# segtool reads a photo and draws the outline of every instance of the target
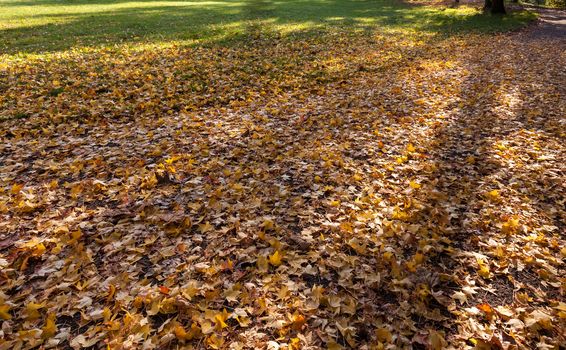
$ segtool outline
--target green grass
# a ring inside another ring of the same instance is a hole
[[[473,8],[465,7],[450,9],[406,5],[394,0],[279,0],[157,1],[139,0],[135,1],[113,0],[0,0],[0,53],[11,54],[19,52],[32,53],[67,50],[75,47],[112,45],[126,43],[159,43],[173,41],[187,43],[211,43],[237,40],[244,36],[269,34],[280,35],[317,33],[335,30],[362,31],[378,28],[385,30],[412,30],[435,33],[457,33],[465,31],[496,31],[513,29],[524,24],[533,18],[532,13],[516,12],[504,17],[485,15]]]

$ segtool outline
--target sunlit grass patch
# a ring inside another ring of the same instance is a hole
[[[446,8],[419,6],[411,6],[392,0],[333,1],[329,0],[262,1],[258,0],[236,1],[101,1],[94,3],[84,0],[75,1],[65,0],[0,0],[0,53],[37,52],[59,51],[82,46],[104,46],[173,41],[187,44],[204,43],[226,43],[262,33],[288,35],[318,35],[322,32],[343,31],[356,32],[372,30],[416,31],[434,33],[455,33],[473,31],[503,31],[519,27],[532,19],[534,15],[524,12],[511,12],[508,16],[498,17],[482,14],[479,10],[470,7]]]

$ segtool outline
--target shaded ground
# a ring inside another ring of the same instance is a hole
[[[564,272],[566,216],[565,160],[566,55],[556,38],[524,41],[527,32],[493,35],[437,36],[428,34],[336,31],[312,38],[292,39],[263,36],[260,27],[247,33],[248,39],[235,46],[100,49],[8,60],[0,67],[0,268],[1,349],[45,347],[143,348],[331,348],[556,348],[565,342]]]
[[[545,39],[555,39],[563,42],[566,41],[566,10],[544,8],[526,7],[529,11],[533,11],[537,13],[539,17],[536,26],[530,28],[527,32],[526,38],[534,40]]]

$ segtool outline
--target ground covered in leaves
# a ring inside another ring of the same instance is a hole
[[[0,321],[0,349],[59,348],[161,349],[166,348],[269,349],[395,349],[400,348],[557,349],[565,343],[565,167],[566,60],[564,40],[523,41],[523,34],[447,36],[338,32],[302,40],[256,36],[236,46],[96,49],[5,60],[0,65]]]

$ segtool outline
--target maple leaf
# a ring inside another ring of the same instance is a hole
[[[498,190],[493,190],[491,191],[486,193],[486,197],[491,200],[495,202],[499,201],[500,199],[500,194]]]
[[[306,322],[306,318],[303,315],[295,313],[291,318],[291,328],[295,330],[300,330],[304,326]]]
[[[282,263],[282,256],[281,254],[277,249],[273,254],[269,256],[269,263],[274,266],[276,267],[281,265]]]
[[[458,292],[454,292],[451,297],[454,299],[459,300],[460,304],[468,303],[467,302],[467,295],[461,292],[457,291]]]
[[[54,336],[57,330],[57,327],[55,323],[55,315],[53,314],[48,314],[45,324],[42,328],[42,338],[46,339],[50,338]]]
[[[499,315],[503,316],[505,319],[509,319],[510,318],[514,315],[513,310],[503,306],[497,306],[495,309]]]
[[[414,189],[418,189],[421,188],[421,184],[420,184],[416,182],[411,180],[409,183],[410,187]]]
[[[45,307],[45,304],[40,304],[31,302],[26,305],[26,312],[27,316],[26,316],[28,320],[33,321],[39,318],[41,315],[38,310],[39,310]]]
[[[520,227],[518,218],[511,218],[502,224],[501,230],[503,234],[508,235],[512,234],[518,231],[519,227]]]
[[[227,309],[223,309],[223,311],[214,315],[214,320],[218,328],[221,329],[228,327],[228,326],[225,322],[228,318],[231,315],[225,310]]]
[[[227,301],[232,302],[236,302],[238,298],[238,297],[241,293],[238,289],[234,288],[237,286],[234,286],[228,290],[224,293],[224,295]]]
[[[533,327],[534,325],[538,325],[546,329],[553,329],[552,325],[553,317],[539,310],[535,310],[529,314],[525,317],[525,323],[526,327]]]
[[[206,233],[211,231],[215,228],[210,224],[211,223],[207,221],[207,222],[203,224],[199,224],[198,227],[200,232],[202,233]]]
[[[207,345],[213,349],[219,349],[223,346],[224,342],[224,338],[215,334],[211,334],[206,340]]]

